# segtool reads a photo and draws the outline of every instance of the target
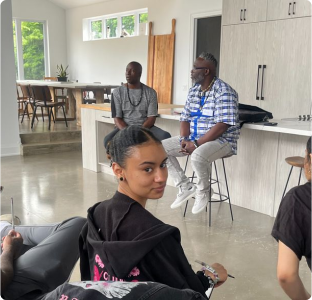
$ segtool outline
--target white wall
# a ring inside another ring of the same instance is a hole
[[[67,37],[68,63],[70,66],[71,79],[78,79],[80,82],[85,81],[91,82],[96,81],[100,81],[104,83],[119,84],[121,81],[125,81],[124,75],[126,64],[133,60],[139,61],[143,67],[142,82],[146,82],[146,75],[148,42],[147,37],[140,37],[95,41],[89,41],[83,42],[82,21],[85,18],[133,10],[148,7],[149,21],[153,21],[153,34],[169,34],[171,31],[171,21],[174,17],[177,21],[176,26],[176,33],[174,75],[173,103],[180,104],[184,104],[190,84],[190,68],[192,64],[190,60],[190,52],[193,47],[193,41],[190,40],[191,34],[191,15],[204,12],[221,11],[222,7],[222,0],[196,0],[192,1],[188,0],[116,0],[67,10],[66,12],[67,30]]]
[[[21,19],[41,21],[47,21],[48,38],[48,44],[50,60],[50,74],[46,75],[56,76],[56,65],[59,64],[67,65],[67,52],[66,29],[66,15],[65,10],[55,5],[49,1],[45,0],[12,0],[12,12],[13,18],[17,18]]]
[[[18,114],[16,97],[15,74],[13,43],[12,13],[11,0],[6,0],[0,5],[1,15],[1,62],[0,66],[1,70],[1,98],[0,102],[1,120],[1,156],[14,155],[20,155],[20,144],[18,122]]]

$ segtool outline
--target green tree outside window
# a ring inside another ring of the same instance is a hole
[[[102,38],[102,20],[98,20],[96,21],[92,21],[91,23],[91,27],[92,39],[98,39]]]
[[[24,79],[29,80],[42,80],[45,74],[44,55],[44,42],[43,27],[43,23],[37,22],[30,22],[24,21],[21,22],[22,42],[23,57],[24,71]]]
[[[16,75],[16,79],[18,79],[18,70],[17,55],[16,37],[16,24],[14,20],[13,21],[13,36],[14,50],[15,66]]]
[[[106,34],[107,32],[106,37],[108,38],[115,37],[117,36],[116,32],[117,26],[117,18],[113,18],[111,19],[107,19],[106,22]]]
[[[125,36],[130,36],[134,35],[135,19],[134,15],[129,15],[131,16],[126,16],[122,17],[122,35]]]
[[[139,22],[142,23],[147,23],[148,21],[148,13],[143,13],[139,15]]]

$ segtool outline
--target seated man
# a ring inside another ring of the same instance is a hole
[[[177,197],[170,207],[175,208],[180,206],[186,201],[196,194],[192,213],[196,214],[204,210],[209,200],[210,188],[209,179],[211,171],[211,163],[217,159],[235,154],[237,150],[237,140],[239,136],[238,103],[238,96],[235,90],[216,76],[217,61],[211,53],[202,53],[195,61],[193,69],[191,71],[191,77],[196,84],[190,89],[186,103],[180,118],[180,137],[177,136],[163,141],[163,145],[168,155],[168,170],[179,190]],[[191,164],[198,181],[196,187],[189,180],[180,166],[176,156],[191,155]]]
[[[36,299],[44,294],[53,290],[61,284],[68,280],[75,265],[79,257],[78,248],[78,238],[81,230],[87,219],[76,217],[66,220],[60,224],[21,226],[15,226],[16,231],[12,229],[12,225],[5,221],[0,221],[1,229],[2,248],[1,263],[1,296],[5,299],[13,300],[16,299]]]
[[[140,82],[140,78],[142,73],[142,66],[137,62],[130,62],[126,68],[126,77],[127,83],[118,88],[114,89],[112,93],[111,108],[112,114],[116,127],[113,131],[104,138],[104,145],[106,149],[108,143],[120,129],[127,127],[129,125],[139,125],[150,129],[156,137],[160,140],[166,139],[172,137],[169,133],[155,126],[154,126],[158,112],[157,96],[156,91]]]

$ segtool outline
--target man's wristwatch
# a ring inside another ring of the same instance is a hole
[[[196,149],[197,148],[199,147],[197,140],[194,140],[193,143]]]

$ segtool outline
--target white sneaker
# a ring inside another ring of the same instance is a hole
[[[196,192],[196,188],[194,184],[193,183],[189,183],[186,185],[181,185],[179,188],[179,192],[176,199],[175,200],[171,205],[170,207],[173,209],[179,207],[185,202],[189,199],[194,196]]]
[[[206,207],[209,201],[209,198],[210,194],[208,190],[208,192],[201,193],[203,192],[196,193],[195,200],[195,202],[193,206],[192,211],[193,214],[197,214],[204,210]],[[211,190],[211,196],[214,194],[213,190]]]

